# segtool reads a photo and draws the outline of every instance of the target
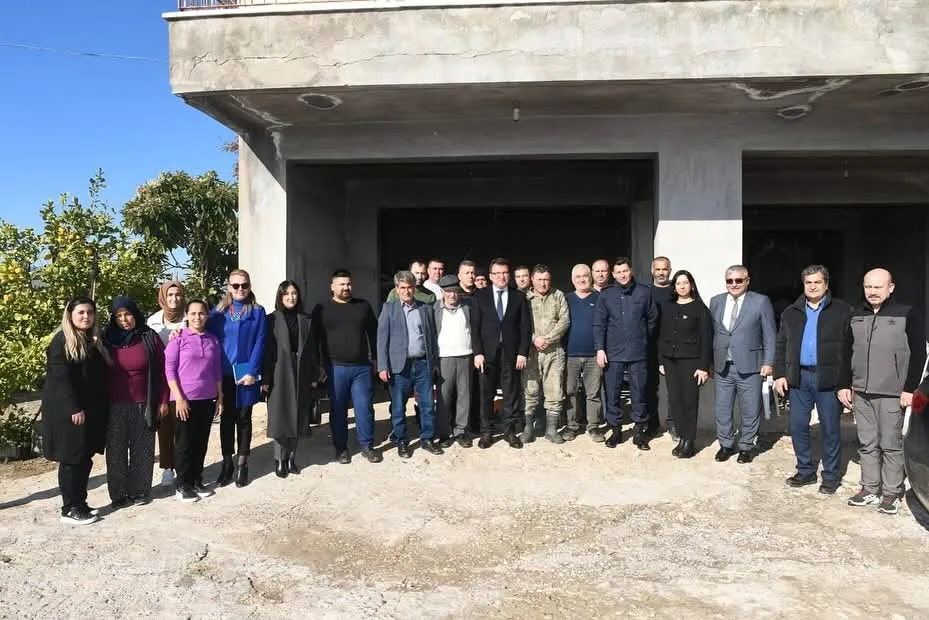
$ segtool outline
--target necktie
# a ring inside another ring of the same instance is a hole
[[[729,330],[731,331],[733,328],[737,318],[740,298],[734,298],[734,302],[733,304],[729,322]]]
[[[502,298],[504,291],[500,290],[497,293],[496,311],[498,316],[498,319],[502,322],[504,314],[504,309],[503,302]]]

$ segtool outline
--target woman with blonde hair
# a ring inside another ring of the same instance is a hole
[[[42,426],[44,455],[48,460],[59,462],[58,481],[62,497],[61,522],[80,526],[98,520],[96,511],[89,508],[87,501],[87,489],[93,454],[103,454],[106,445],[108,417],[107,381],[108,375],[108,359],[96,321],[96,304],[88,297],[77,297],[69,302],[64,311],[60,328],[54,335],[47,349],[47,375],[42,398]]]
[[[160,309],[148,318],[147,325],[158,334],[165,346],[169,343],[171,333],[181,330],[185,327],[185,314],[186,298],[183,286],[179,281],[170,281],[164,283],[160,288],[158,294],[158,302]],[[159,466],[163,471],[160,485],[167,487],[174,487],[175,451],[175,402],[171,400],[168,414],[163,417],[157,431],[158,437]]]
[[[223,346],[222,364],[223,384],[223,409],[220,419],[220,438],[223,460],[217,486],[227,486],[234,478],[237,487],[248,485],[248,468],[247,464],[252,436],[252,406],[260,400],[260,378],[265,347],[266,315],[264,308],[256,302],[248,272],[237,268],[229,274],[226,294],[209,318],[208,331],[219,338]]]

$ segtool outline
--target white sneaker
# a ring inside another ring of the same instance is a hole
[[[162,486],[174,486],[175,482],[175,472],[171,469],[165,469],[162,474],[161,483]]]

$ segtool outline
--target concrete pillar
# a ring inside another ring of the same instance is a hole
[[[668,146],[659,152],[657,225],[655,237],[655,254],[670,257],[674,270],[685,269],[692,272],[707,306],[713,295],[724,291],[724,272],[727,266],[742,262],[742,155],[738,146],[714,141],[706,137],[690,137],[685,141]],[[715,383],[711,380],[701,391],[698,426],[701,430],[713,432],[715,428]]]
[[[727,266],[742,262],[742,153],[736,145],[717,142],[708,137],[694,137],[667,146],[658,153],[658,193],[657,224],[654,247],[655,253],[670,257],[674,270],[686,269],[693,274],[702,295],[708,303],[711,296],[724,291],[724,272]]]
[[[262,132],[239,138],[239,267],[249,271],[252,279],[253,289],[258,300],[269,312],[273,308],[277,284],[286,277],[286,237],[287,215],[286,164],[280,155],[277,140]]]

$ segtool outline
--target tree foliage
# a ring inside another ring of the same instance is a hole
[[[220,289],[228,273],[237,263],[237,188],[235,184],[223,181],[214,170],[196,177],[182,171],[163,173],[156,179],[140,187],[136,196],[125,205],[122,212],[123,218],[132,231],[159,245],[172,261],[171,267],[189,272],[186,284],[190,295],[214,296]],[[179,253],[187,259],[179,259]]]
[[[108,314],[110,299],[124,293],[137,300],[144,313],[157,307],[155,285],[163,278],[165,265],[164,254],[160,246],[148,240],[139,238],[119,222],[117,214],[99,198],[106,184],[101,170],[90,181],[88,202],[84,204],[75,196],[62,193],[57,202],[50,201],[40,209],[41,229],[22,228],[0,220],[0,411],[6,407],[15,392],[34,390],[44,373],[44,352],[51,335],[60,323],[64,306],[71,297],[88,294],[97,301],[102,319]]]

